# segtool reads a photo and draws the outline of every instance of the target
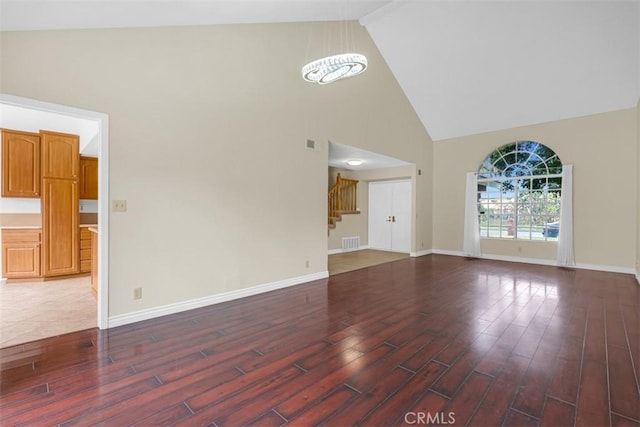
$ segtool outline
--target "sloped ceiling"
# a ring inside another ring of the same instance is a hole
[[[606,2],[484,1],[462,2],[407,1],[394,4],[361,20],[368,30],[431,136],[437,140],[633,107],[638,103],[638,2]]]
[[[432,138],[437,140],[637,106],[639,94],[640,76],[638,63],[640,58],[639,11],[638,1],[519,1],[339,0],[191,0],[173,1],[125,0],[116,1],[0,0],[0,29],[5,31],[46,29],[221,24],[339,20],[358,19],[366,27]]]

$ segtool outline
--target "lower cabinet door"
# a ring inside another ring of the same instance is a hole
[[[3,277],[8,278],[26,278],[39,277],[41,261],[40,257],[41,253],[40,243],[6,243],[2,245],[3,252],[2,256],[3,262]]]

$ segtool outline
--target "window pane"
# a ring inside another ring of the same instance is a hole
[[[543,233],[544,226],[546,223],[546,217],[542,216],[532,216],[531,239],[534,240],[545,240],[545,237]]]
[[[549,178],[548,174],[561,174],[563,164],[553,150],[535,141],[519,141],[498,148],[487,157],[479,169],[485,176],[490,175],[494,180],[490,181],[484,180],[478,185],[478,196],[481,228],[483,237],[536,240],[557,240],[557,233],[559,229],[560,199],[562,179],[558,177]],[[509,180],[500,180],[506,177],[514,177]],[[526,176],[530,178],[518,178]]]

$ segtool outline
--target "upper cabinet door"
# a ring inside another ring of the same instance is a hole
[[[79,199],[87,199],[98,200],[98,159],[96,158],[80,156],[80,178],[79,180],[80,186],[79,190],[80,194]]]
[[[40,138],[39,134],[2,129],[2,197],[13,197],[36,198],[40,197],[41,184],[40,163]]]
[[[40,132],[42,148],[42,178],[54,178],[78,180],[79,171],[79,137],[75,135],[45,131]]]

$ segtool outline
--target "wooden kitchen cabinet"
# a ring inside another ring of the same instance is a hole
[[[41,143],[39,134],[6,129],[2,129],[2,197],[40,198],[41,182]]]
[[[79,137],[75,135],[41,131],[42,155],[42,249],[42,274],[46,277],[75,274],[79,272],[80,257],[79,252],[79,190],[78,185],[79,163]]]
[[[85,199],[98,200],[98,159],[96,158],[80,156],[79,197],[81,199]]]
[[[80,273],[87,273],[92,271],[92,250],[91,243],[92,233],[87,226],[80,226],[80,238],[79,242],[80,246]]]
[[[43,276],[49,276],[74,274],[79,272],[79,233],[78,188],[77,181],[72,180],[44,178],[43,183],[42,206],[43,254]]]
[[[2,277],[9,279],[21,279],[36,278],[41,276],[41,229],[2,229]]]
[[[40,131],[42,150],[42,178],[49,178],[78,180],[80,155],[79,157],[79,135],[66,134],[48,131]]]

